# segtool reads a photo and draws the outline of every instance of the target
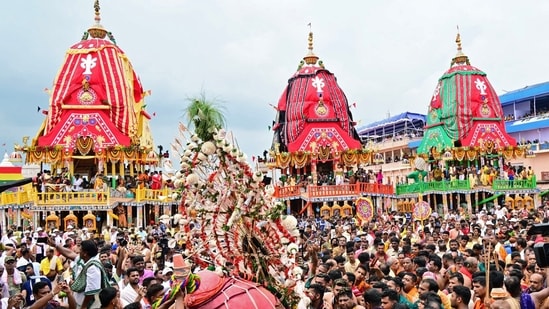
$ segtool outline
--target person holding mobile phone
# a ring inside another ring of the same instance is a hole
[[[52,290],[45,282],[39,282],[33,285],[33,294],[36,299],[32,306],[26,307],[26,309],[58,308],[60,307],[60,303],[53,298],[62,292],[63,292],[63,296],[66,296],[68,304],[68,309],[76,309],[77,307],[76,301],[73,295],[73,292],[70,288],[67,283],[61,282],[55,285]]]
[[[33,285],[39,282],[45,282],[51,289],[52,285],[51,281],[45,276],[40,275],[40,264],[35,262],[36,263],[29,263],[26,267],[25,272],[27,276],[28,280],[24,282],[22,286],[21,293],[24,299],[27,306],[31,306],[35,301],[33,290]]]

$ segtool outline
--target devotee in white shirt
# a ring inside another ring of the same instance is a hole
[[[496,219],[500,220],[498,219],[506,218],[508,212],[506,208],[498,205],[496,207],[495,213]]]
[[[143,297],[145,293],[145,289],[139,283],[140,280],[139,271],[137,268],[132,267],[127,270],[126,274],[128,278],[128,284],[121,290],[120,294],[120,298],[124,307],[131,303],[140,302]]]
[[[73,183],[72,191],[75,192],[79,192],[83,190],[82,183],[83,185],[83,180],[79,174],[76,174]]]

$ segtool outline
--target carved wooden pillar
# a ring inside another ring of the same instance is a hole
[[[447,193],[443,193],[442,195],[443,199],[443,213],[445,216],[448,212],[448,195]]]

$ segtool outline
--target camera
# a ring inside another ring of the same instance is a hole
[[[122,247],[126,247],[128,243],[128,241],[123,237],[118,237],[117,240],[118,244]]]
[[[168,249],[168,245],[169,239],[165,236],[167,235],[162,235],[160,239],[159,238],[159,243],[160,247],[164,250],[164,249]]]
[[[536,261],[539,267],[544,268],[549,266],[549,243],[538,243],[534,245],[534,252],[536,257]],[[540,234],[545,237],[549,235],[549,223],[544,223],[540,224],[536,224],[531,227],[528,231],[528,235],[538,235]]]

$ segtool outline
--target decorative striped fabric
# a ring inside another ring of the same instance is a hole
[[[470,132],[473,127],[473,118],[500,118],[499,122],[503,125],[504,120],[503,113],[499,98],[487,78],[485,73],[474,67],[466,65],[454,66],[441,77],[430,106],[430,112],[427,118],[427,126],[442,122],[444,125],[444,130],[450,139],[454,140],[461,140]],[[440,111],[438,117],[429,117],[435,109]],[[489,108],[484,110],[488,113],[482,115],[482,109],[485,101]]]
[[[76,44],[67,51],[63,64],[55,79],[51,94],[47,125],[44,131],[44,135],[50,133],[60,121],[63,112],[62,105],[79,105],[79,95],[82,91],[84,79],[88,79],[91,91],[95,94],[93,104],[103,105],[110,104],[109,118],[121,133],[133,139],[137,136],[137,115],[140,111],[136,108],[135,104],[140,103],[143,98],[143,91],[140,81],[135,73],[129,60],[121,49],[109,41],[101,39],[89,39]],[[93,64],[85,64],[92,60]]]
[[[288,144],[294,142],[304,130],[306,123],[306,119],[320,118],[314,112],[315,108],[320,100],[319,95],[321,93],[323,103],[329,111],[330,117],[337,118],[341,128],[351,136],[354,136],[352,128],[350,124],[350,113],[347,98],[337,83],[335,76],[327,70],[307,68],[312,73],[303,73],[303,70],[290,79],[284,96],[282,96],[278,105],[279,110],[285,109],[285,132],[283,132],[283,140]],[[312,83],[315,78],[323,79],[324,85],[322,92],[318,92]]]

